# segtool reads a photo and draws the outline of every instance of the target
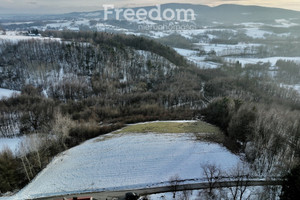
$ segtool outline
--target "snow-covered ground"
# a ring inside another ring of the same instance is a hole
[[[282,60],[293,61],[297,63],[300,63],[300,57],[277,57],[255,58],[251,58],[231,57],[223,57],[225,61],[235,63],[238,61],[244,66],[247,64],[256,64],[260,62],[263,63],[269,63],[272,65],[270,66],[275,66],[278,60]],[[185,58],[201,67],[206,68],[215,68],[221,66],[217,63],[209,62],[205,61],[205,56],[197,56],[198,52],[195,50],[184,49],[178,48],[174,48],[175,51],[179,54],[185,57]],[[197,45],[202,46],[207,53],[211,50],[215,50],[217,54],[221,54],[227,51],[230,51],[236,49],[236,51],[244,51],[241,49],[248,48],[258,46],[258,44],[250,44],[228,45],[216,45],[212,44],[198,43]]]
[[[197,47],[201,48],[207,52],[214,50],[217,56],[223,56],[224,61],[228,62],[235,63],[239,61],[243,67],[247,64],[270,63],[274,67],[279,59],[280,60],[293,61],[300,64],[300,57],[275,57],[257,58],[253,58],[231,57],[226,57],[226,55],[232,55],[242,53],[248,50],[251,54],[252,49],[261,45],[259,44],[252,44],[240,43],[236,45],[215,44],[201,43],[194,43]],[[217,68],[223,65],[218,63],[207,61],[205,60],[207,56],[199,56],[197,50],[184,49],[178,48],[173,48],[176,52],[184,57],[198,66],[202,68]]]
[[[275,27],[288,28],[294,26],[298,26],[299,24],[291,22],[291,19],[287,20],[288,19],[276,19],[275,21],[278,25],[273,26]]]
[[[268,63],[268,62],[272,65],[270,66],[275,66],[276,62],[279,60],[295,61],[296,63],[300,63],[300,57],[276,57],[258,58],[238,58],[228,57],[224,59],[229,62],[234,62],[234,63],[238,61],[244,66],[247,64],[255,64],[260,62],[264,63]]]
[[[188,57],[192,56],[197,55],[197,51],[193,50],[178,48],[174,48],[175,51],[179,54],[183,56],[188,58]]]
[[[6,35],[0,35],[0,40],[9,41],[14,41],[14,42],[22,40],[28,40],[36,38],[41,38],[39,37],[27,36],[23,35],[11,34],[7,33]]]
[[[1,35],[0,33],[0,44],[2,40],[3,41],[7,41],[16,42],[24,40],[30,40],[34,39],[45,40],[59,40],[57,41],[61,40],[57,38],[52,38],[37,36],[27,36],[23,35],[16,31],[7,31],[5,35]]]
[[[12,96],[14,93],[18,94],[19,92],[20,91],[11,90],[0,88],[0,99],[1,99]]]
[[[27,153],[33,152],[35,151],[43,145],[45,140],[49,142],[50,141],[55,139],[54,136],[50,135],[44,135],[32,134],[30,135],[26,135],[11,137],[13,138],[0,137],[0,152],[4,150],[9,149],[16,155],[18,156]]]
[[[0,152],[4,150],[5,149],[10,149],[13,153],[17,153],[19,145],[24,139],[24,137],[15,137],[13,138],[0,138]]]
[[[281,87],[288,89],[292,89],[296,91],[300,94],[300,84],[292,85],[284,84],[280,84]]]
[[[175,200],[187,199],[192,200],[198,200],[207,199],[204,190],[193,190],[189,191],[185,191],[185,192],[180,191],[176,192],[175,196]],[[259,194],[264,191],[264,188],[260,186],[256,186],[258,187],[247,187],[241,199],[244,200],[255,200],[260,199],[260,198]],[[222,188],[222,190],[216,189],[215,190],[215,195],[218,197],[215,199],[235,199],[232,197],[232,193],[231,193],[229,188]],[[169,200],[173,199],[173,193],[169,192],[167,193],[163,193],[153,194],[148,196],[148,199],[153,200]]]
[[[183,49],[179,48],[174,48],[175,51],[179,54],[183,56],[188,60],[192,62],[198,66],[198,67],[203,68],[215,68],[220,67],[221,64],[216,63],[212,62],[205,61],[206,56],[198,56],[197,54],[198,52],[194,50]]]
[[[150,187],[156,185],[162,185],[167,184],[171,176],[178,175],[182,179],[189,179],[202,178],[202,173],[201,164],[209,163],[213,163],[219,166],[224,170],[234,167],[240,162],[240,158],[218,144],[209,143],[196,141],[193,134],[157,134],[153,133],[141,134],[117,134],[111,133],[88,141],[63,153],[55,158],[31,183],[18,193],[10,198],[17,199],[21,199],[82,191],[95,191],[139,188]]]
[[[21,138],[18,137],[14,138],[0,138],[0,152],[4,149],[8,148],[12,150],[14,153],[15,151],[16,153],[19,142],[23,139]],[[0,88],[0,100],[4,98],[5,98],[9,97],[15,93],[17,94],[20,92],[18,91],[11,90]]]
[[[215,51],[217,56],[221,56],[236,55],[245,53],[249,54],[253,53],[252,54],[256,52],[255,48],[259,46],[263,46],[261,44],[243,43],[242,42],[235,45],[223,44],[214,44],[206,43],[200,42],[202,43],[194,43],[195,46],[206,51],[206,52]]]
[[[171,192],[167,192],[169,193],[163,193],[153,194],[148,196],[148,199],[153,200],[169,200],[173,199],[173,193]],[[194,190],[192,191],[187,191],[186,193],[188,197],[188,199],[193,200],[199,199],[199,192],[198,190]],[[176,199],[185,199],[181,197],[183,197],[183,192],[177,192],[175,198]]]
[[[245,32],[247,36],[254,38],[265,38],[266,35],[271,35],[274,33],[266,31],[265,31],[258,28],[246,28],[245,31],[247,32]]]

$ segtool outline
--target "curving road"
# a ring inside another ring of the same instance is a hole
[[[147,188],[139,189],[126,190],[114,191],[107,191],[91,193],[77,194],[67,195],[63,196],[59,196],[40,198],[35,199],[38,200],[56,200],[63,199],[63,197],[67,198],[78,197],[85,197],[89,196],[93,197],[98,200],[107,200],[122,199],[127,192],[134,192],[140,195],[145,195],[161,193],[170,192],[174,191],[174,186],[162,186],[160,187]],[[273,180],[244,180],[240,182],[239,181],[239,186],[269,186],[282,185],[283,181]],[[181,184],[176,186],[176,190],[178,191],[191,190],[195,190],[208,189],[210,185],[206,182],[202,182],[204,183],[185,184]],[[214,188],[233,187],[237,185],[237,181],[220,181],[214,183]]]

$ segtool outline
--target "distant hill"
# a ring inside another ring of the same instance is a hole
[[[274,22],[275,19],[285,19],[296,18],[300,19],[300,12],[296,11],[278,8],[263,7],[259,6],[247,6],[231,4],[225,4],[214,7],[205,6],[205,5],[181,4],[177,4],[173,3],[171,4],[166,4],[162,5],[162,8],[170,8],[175,9],[182,8],[186,9],[190,8],[194,9],[194,10],[197,15],[196,17],[198,22],[209,22],[216,21],[224,23],[231,23],[252,22]]]
[[[168,8],[175,9],[188,9],[192,8],[195,12],[197,16],[196,17],[198,22],[205,22],[216,21],[224,23],[250,22],[260,22],[273,21],[276,19],[280,19],[287,18],[285,19],[294,18],[300,18],[300,11],[294,11],[285,9],[275,8],[256,6],[248,6],[229,4],[225,4],[214,7],[210,7],[205,5],[185,4],[175,3],[170,3],[161,5],[162,10]],[[71,13],[64,16],[74,16],[78,15],[83,16],[94,16],[90,13],[98,13],[98,16],[103,16],[103,11],[96,11],[98,12],[76,13]],[[148,11],[156,6],[148,6],[146,7],[136,7],[132,9],[137,10],[143,8]]]
[[[270,24],[275,23],[275,19],[285,19],[289,20],[292,19],[296,22],[300,23],[300,12],[291,10],[276,8],[265,7],[255,6],[248,6],[229,4],[225,4],[214,7],[211,7],[204,5],[186,4],[174,3],[160,5],[162,10],[167,8],[174,9],[194,9],[196,16],[196,21],[192,22],[200,26],[207,25],[211,25],[215,22],[221,23],[225,25],[238,23],[249,22],[255,22],[266,23]],[[57,15],[26,15],[26,17],[19,15],[0,15],[0,23],[2,23],[10,21],[14,22],[18,21],[36,21],[59,20],[68,20],[85,19],[92,20],[103,21],[104,17],[104,13],[103,9],[98,11],[88,12],[76,12]],[[116,22],[115,14],[109,14],[109,21],[105,21],[109,24],[118,26],[123,27],[119,22]],[[142,8],[148,11],[156,7],[157,6],[147,6],[143,7],[136,7],[131,9],[136,11]],[[165,23],[161,21],[157,23]],[[153,21],[150,18],[149,21]],[[129,24],[125,24],[126,26]]]
[[[247,21],[254,22],[261,22],[272,21],[276,19],[291,18],[299,18],[300,16],[300,12],[283,9],[275,8],[271,8],[256,6],[250,6],[232,5],[228,4],[226,5],[222,5],[215,7],[211,8],[210,12],[205,15],[204,17],[213,19],[227,23],[230,22],[232,23],[237,22],[243,22]]]

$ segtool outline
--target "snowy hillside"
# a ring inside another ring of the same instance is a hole
[[[150,187],[159,184],[166,184],[171,176],[178,175],[182,180],[201,178],[202,174],[201,164],[212,163],[219,165],[224,169],[228,169],[233,167],[240,161],[239,157],[230,153],[223,147],[217,144],[196,141],[193,134],[157,134],[153,133],[141,134],[116,134],[112,133],[86,142],[61,154],[57,157],[26,187],[13,197],[15,199],[20,199],[69,193],[81,191],[110,190]]]

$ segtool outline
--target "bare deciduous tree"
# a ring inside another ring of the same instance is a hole
[[[247,199],[251,196],[249,194],[248,197],[245,197],[245,193],[247,189],[247,184],[249,180],[250,176],[249,168],[243,164],[238,164],[237,166],[233,168],[227,173],[228,179],[233,181],[235,182],[235,186],[233,187],[229,187],[230,192],[231,196],[230,199],[234,200],[238,200]]]
[[[213,199],[214,195],[213,190],[216,186],[216,185],[221,178],[221,173],[222,173],[221,169],[214,164],[206,163],[201,166],[203,171],[204,178],[205,178],[208,184],[208,193]]]
[[[170,178],[169,180],[170,186],[173,192],[173,199],[177,198],[176,197],[176,194],[178,190],[178,186],[179,184],[181,179],[180,178],[178,174],[175,175],[171,177]]]
[[[73,127],[75,126],[75,122],[68,116],[64,116],[58,111],[57,111],[54,116],[54,122],[52,130],[52,133],[58,138],[56,138],[59,144],[61,144],[66,150],[67,148],[65,142],[66,139],[69,135],[69,130]]]

